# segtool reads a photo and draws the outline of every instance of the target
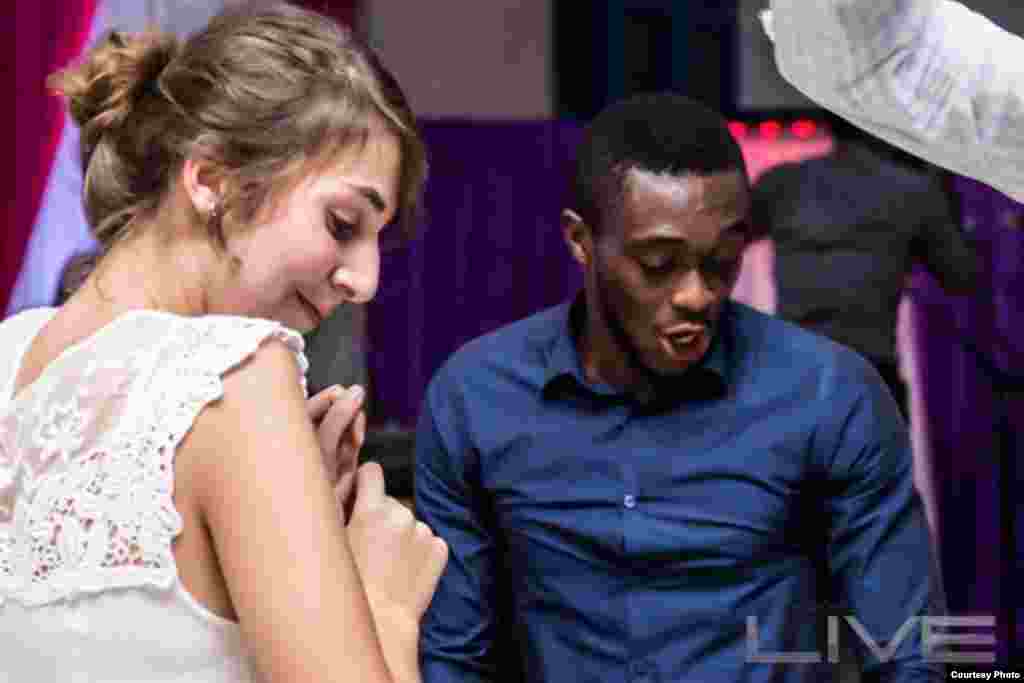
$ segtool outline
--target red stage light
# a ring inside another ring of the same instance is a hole
[[[749,131],[747,124],[739,121],[729,122],[728,127],[732,135],[737,139],[742,139],[746,137]]]
[[[817,134],[818,128],[816,122],[808,119],[799,119],[792,124],[790,129],[793,135],[799,139],[803,139],[805,140],[813,137]]]
[[[783,129],[782,124],[774,120],[768,120],[759,124],[758,131],[760,137],[773,140],[778,138],[782,135]]]

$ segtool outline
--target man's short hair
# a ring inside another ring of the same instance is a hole
[[[670,93],[637,95],[613,105],[603,111],[589,124],[578,152],[575,176],[571,189],[571,207],[596,232],[600,232],[604,222],[615,217],[621,208],[625,177],[630,170],[637,170],[683,177],[688,174],[707,175],[720,172],[739,171],[747,178],[747,173],[741,150],[728,128],[727,122],[719,113],[688,97]]]

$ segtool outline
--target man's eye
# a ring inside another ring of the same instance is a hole
[[[639,262],[642,268],[647,272],[653,274],[664,273],[672,269],[676,262],[670,257],[651,257],[653,258],[641,259]]]
[[[356,225],[350,222],[344,220],[332,213],[328,213],[327,223],[328,229],[334,239],[340,242],[344,242],[349,240],[355,236],[357,229]]]

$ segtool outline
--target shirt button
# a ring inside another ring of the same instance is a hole
[[[636,503],[636,497],[632,494],[626,494],[623,499],[623,503],[625,507],[631,509],[635,507]]]
[[[632,683],[653,683],[652,667],[644,662],[635,662],[630,665],[630,672]]]

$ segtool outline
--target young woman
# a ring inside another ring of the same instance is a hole
[[[446,561],[447,546],[385,491],[379,466],[354,467],[365,427],[358,391],[329,390],[306,401],[301,337],[342,304],[369,301],[377,287],[381,233],[412,221],[427,169],[423,146],[401,89],[368,49],[325,17],[291,7],[224,13],[182,45],[167,35],[108,35],[82,62],[52,79],[81,129],[85,210],[104,254],[82,287],[60,308],[27,311],[0,324],[0,639],[4,644],[0,670],[20,681],[417,681],[418,624]]]

